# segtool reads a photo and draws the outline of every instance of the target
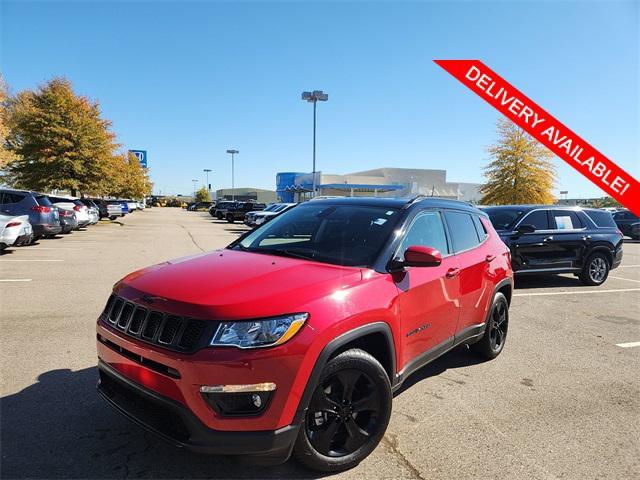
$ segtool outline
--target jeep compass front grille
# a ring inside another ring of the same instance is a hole
[[[135,304],[115,295],[111,295],[101,316],[102,322],[131,337],[172,350],[187,353],[193,352],[207,345],[218,323],[188,318],[149,309],[145,307]]]

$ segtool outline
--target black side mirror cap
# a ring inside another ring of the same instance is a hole
[[[520,225],[516,230],[517,233],[522,235],[523,234],[529,234],[534,233],[536,229],[533,225],[526,224],[524,225]]]

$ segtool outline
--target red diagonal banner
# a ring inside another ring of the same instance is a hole
[[[640,215],[640,182],[598,151],[493,71],[479,60],[435,60],[435,62],[541,143],[556,155],[564,160],[603,190],[635,213]]]

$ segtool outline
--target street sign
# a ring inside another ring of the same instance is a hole
[[[142,168],[148,168],[147,159],[147,151],[145,150],[129,150],[129,152],[134,154],[138,159]]]

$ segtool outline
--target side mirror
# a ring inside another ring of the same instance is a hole
[[[535,228],[534,226],[529,224],[524,224],[526,225],[521,225],[517,228],[516,232],[521,235],[524,234],[530,234],[535,232]]]
[[[404,259],[403,266],[426,267],[432,267],[440,265],[442,261],[442,255],[437,249],[425,246],[414,245],[407,248],[404,253]]]

